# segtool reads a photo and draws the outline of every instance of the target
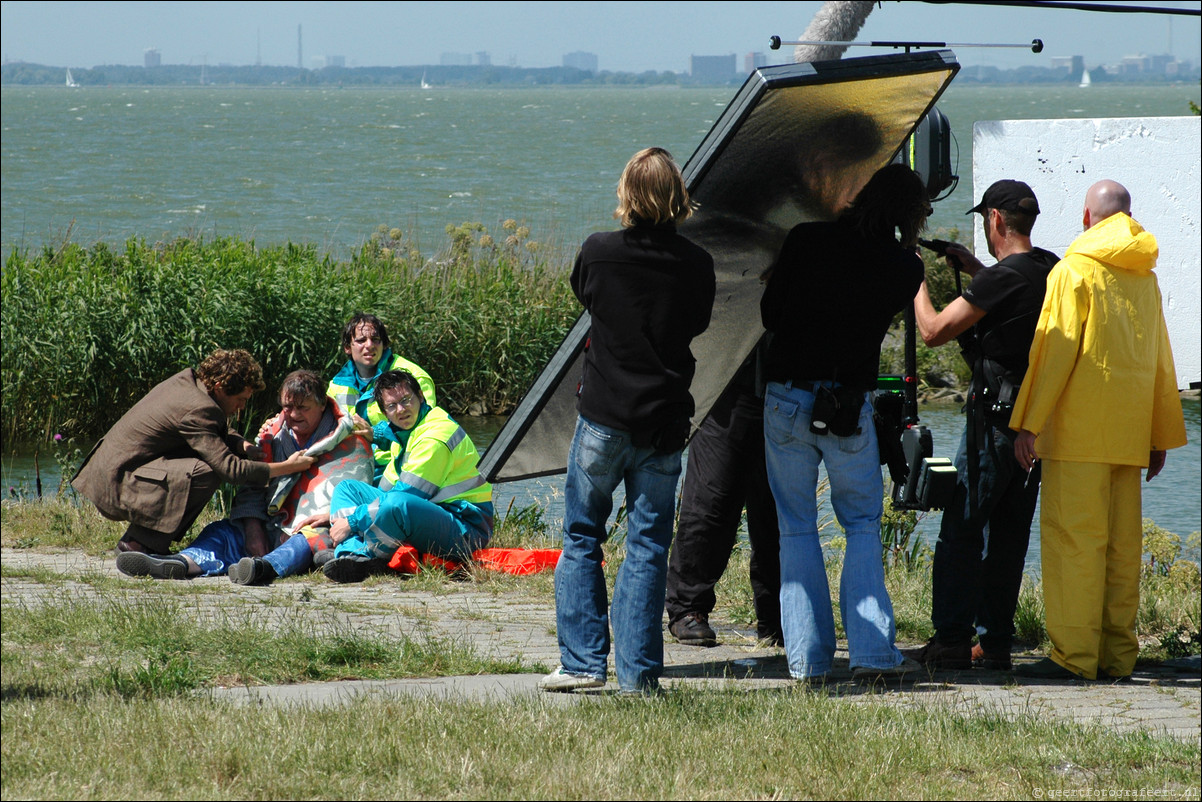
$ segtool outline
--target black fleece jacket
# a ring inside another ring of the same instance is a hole
[[[676,232],[673,223],[656,226],[642,224],[616,231],[593,234],[584,242],[571,275],[572,290],[591,315],[591,328],[578,395],[578,411],[585,417],[600,424],[638,434],[650,433],[677,418],[691,416],[695,408],[689,389],[696,365],[690,349],[691,340],[708,328],[715,295],[715,277],[711,255]]]

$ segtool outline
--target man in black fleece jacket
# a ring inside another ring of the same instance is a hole
[[[539,683],[544,690],[563,691],[602,686],[606,681],[610,623],[601,554],[614,493],[619,482],[625,485],[627,512],[626,557],[619,571],[612,602],[616,676],[623,693],[654,693],[663,669],[662,615],[677,482],[694,403],[688,390],[696,367],[689,343],[708,327],[715,294],[714,262],[707,252],[676,233],[675,226],[692,212],[679,169],[665,150],[651,147],[633,155],[618,184],[620,231],[594,234],[583,245],[571,277],[572,289],[590,314],[592,326],[578,396],[579,417],[569,456],[565,492],[564,549],[556,570],[557,631],[562,665]]]

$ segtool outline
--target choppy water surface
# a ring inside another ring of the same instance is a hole
[[[610,227],[616,179],[626,159],[635,149],[654,144],[669,148],[683,164],[733,96],[734,88],[365,89],[250,87],[67,88],[59,86],[2,88],[2,245],[4,252],[59,241],[69,230],[75,242],[120,241],[132,236],[155,240],[188,234],[237,235],[265,244],[308,242],[342,257],[382,223],[414,233],[427,253],[442,246],[445,226],[473,220],[490,226],[508,217],[526,220],[537,239],[556,239],[571,249],[589,231]],[[972,122],[985,119],[1185,115],[1199,98],[1199,86],[1006,87],[953,84],[939,104],[952,123],[959,154],[960,189],[935,208],[934,227],[963,226],[970,200]]]

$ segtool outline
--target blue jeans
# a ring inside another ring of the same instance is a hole
[[[336,546],[335,553],[339,557],[351,555],[389,559],[400,546],[406,543],[423,553],[464,562],[470,561],[473,552],[486,546],[492,531],[492,519],[479,508],[467,502],[457,501],[440,504],[397,490],[385,491],[356,480],[344,480],[335,488],[331,503],[331,518],[346,518],[355,534]]]
[[[836,642],[829,588],[817,525],[817,489],[820,462],[825,465],[830,484],[830,503],[845,533],[847,543],[840,582],[839,604],[848,641],[851,667],[890,668],[904,661],[896,647],[893,609],[884,582],[880,533],[883,484],[871,405],[866,398],[860,412],[859,433],[848,437],[809,432],[815,394],[800,388],[774,382],[768,384],[765,402],[766,459],[770,486],[777,505],[781,536],[781,597],[782,627],[790,672],[797,679],[825,675],[831,668]]]
[[[208,524],[190,545],[178,553],[182,556],[188,557],[201,568],[203,576],[225,575],[229,566],[250,555],[246,552],[243,532],[227,518]],[[264,557],[280,578],[307,570],[311,564],[312,552],[304,535],[294,535]]]
[[[974,623],[981,627],[980,643],[990,653],[1009,653],[1014,629],[1013,621],[1020,589],[1040,482],[1040,463],[1036,463],[1029,477],[1014,458],[1014,431],[987,425],[978,446],[977,509],[970,509],[967,457],[967,431],[962,438],[956,461],[958,481],[953,499],[943,514],[932,567],[932,622],[939,640],[946,643],[967,643],[976,632]]]
[[[610,641],[606,582],[602,566],[602,545],[607,539],[606,523],[613,507],[613,493],[620,482],[625,484],[627,511],[626,557],[618,571],[612,607],[616,675],[622,691],[654,690],[663,671],[663,640],[662,627],[668,554],[674,526],[675,496],[681,469],[681,452],[659,453],[649,447],[634,447],[629,433],[579,418],[569,453],[566,481],[563,550],[555,571],[557,634],[564,670],[605,680]]]

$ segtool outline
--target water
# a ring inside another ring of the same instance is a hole
[[[425,91],[416,88],[138,87],[3,87],[2,98],[0,249],[36,248],[63,240],[121,242],[134,235],[151,241],[183,235],[235,235],[266,244],[304,241],[343,258],[382,224],[412,232],[426,253],[442,247],[445,226],[473,220],[492,226],[509,216],[529,223],[536,239],[557,241],[570,250],[590,231],[611,227],[616,177],[632,151],[654,143],[669,148],[683,164],[735,93],[730,88],[468,88]],[[932,227],[963,227],[971,205],[972,122],[984,119],[1185,115],[1200,98],[1198,84],[1159,86],[1097,85],[1085,91],[1074,87],[953,85],[939,104],[951,121],[959,153],[960,188],[936,207]]]
[[[684,162],[735,93],[729,88],[466,88],[423,91],[416,88],[122,87],[69,90],[63,87],[2,87],[0,96],[0,250],[33,249],[63,241],[120,243],[132,235],[152,241],[184,235],[230,235],[253,239],[259,244],[310,243],[343,259],[381,224],[401,227],[428,253],[443,246],[445,225],[477,220],[492,227],[510,216],[531,225],[533,238],[560,244],[569,252],[590,231],[611,228],[616,178],[632,151],[653,144],[665,146]],[[1188,115],[1188,101],[1202,102],[1199,85],[995,86],[952,85],[939,104],[951,122],[958,146],[960,186],[936,207],[932,228],[964,228],[971,198],[972,124],[975,120]],[[1190,446],[1172,452],[1164,475],[1145,486],[1145,514],[1182,536],[1200,529],[1199,403],[1186,402]],[[553,525],[563,516],[561,477],[497,486],[497,509],[542,502]],[[963,422],[954,409],[930,408],[922,420],[934,430],[937,456],[953,456]],[[29,496],[34,485],[32,457],[5,455],[0,486]],[[54,460],[44,452],[40,460],[44,489],[51,492],[58,482]],[[467,420],[481,446],[491,440],[499,423]],[[928,514],[919,529],[929,539],[938,527],[938,514]],[[1028,564],[1038,565],[1036,540]]]

